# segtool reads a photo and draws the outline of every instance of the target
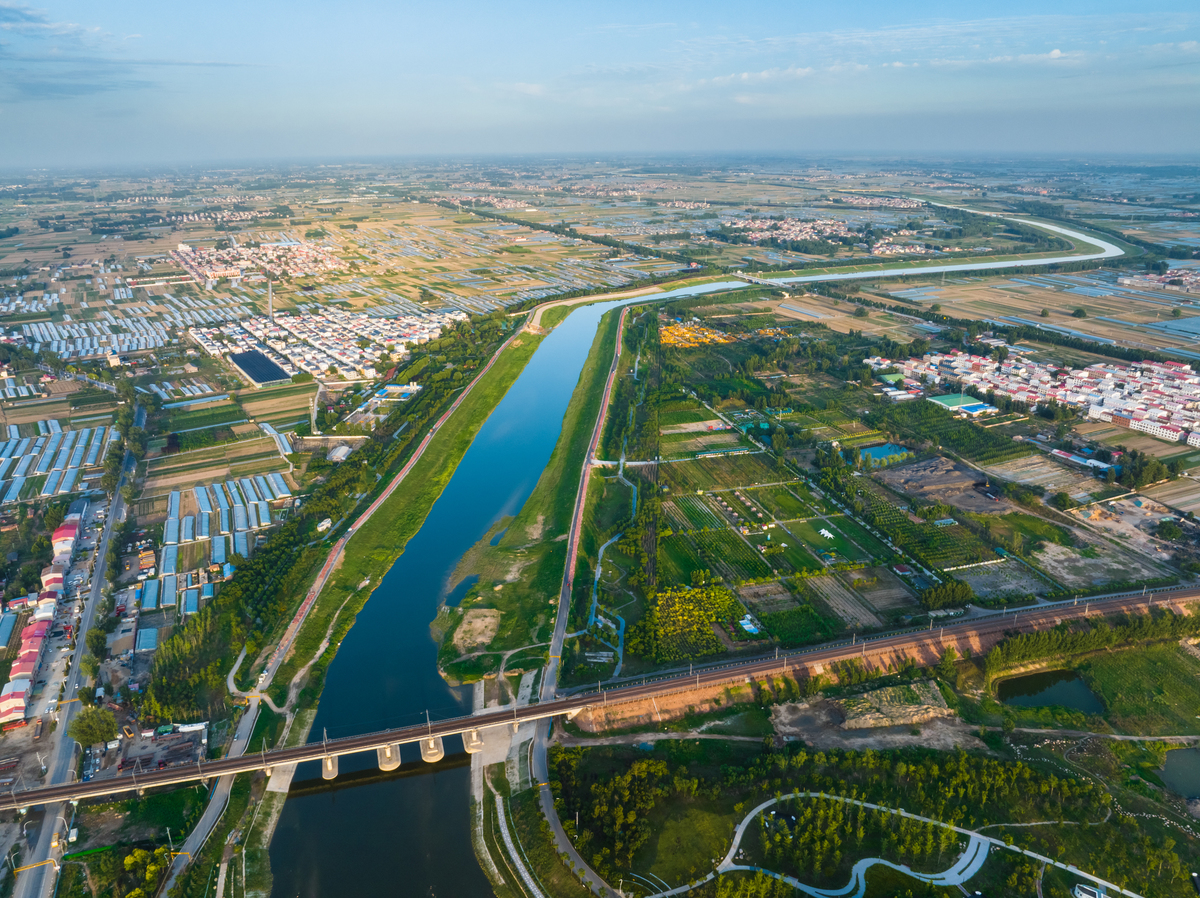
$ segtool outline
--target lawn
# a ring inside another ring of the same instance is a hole
[[[839,516],[836,520],[838,529],[876,559],[888,559],[895,553],[869,532],[856,520],[848,516]]]

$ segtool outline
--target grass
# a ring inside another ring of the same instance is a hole
[[[284,691],[289,678],[312,656],[332,621],[338,616],[337,629],[328,649],[311,673],[299,704],[306,708],[319,697],[324,671],[336,652],[339,631],[346,632],[369,595],[356,587],[365,578],[377,585],[421,525],[487,417],[518,376],[541,340],[529,335],[516,346],[509,346],[449,420],[440,428],[403,482],[347,544],[341,568],[328,580],[296,639],[294,657],[281,666],[274,681]],[[303,597],[303,593],[296,595],[297,604]]]
[[[795,539],[800,540],[816,553],[825,551],[834,553],[842,559],[853,561],[865,561],[870,558],[846,538],[831,524],[824,522],[797,521],[788,524],[787,529]],[[818,532],[823,529],[833,534],[834,539],[828,539]]]
[[[812,517],[815,512],[786,487],[767,487],[750,491],[747,495],[759,502],[778,520],[791,520]]]
[[[489,546],[487,537],[464,558],[454,577],[480,576],[479,590],[470,592],[461,607],[499,608],[502,612],[502,628],[489,647],[495,651],[547,640],[549,634],[540,632],[550,624],[547,597],[558,595],[566,559],[566,543],[555,538],[567,532],[574,508],[583,461],[599,411],[603,387],[615,349],[620,310],[612,310],[603,316],[564,417],[558,441],[534,489],[495,547]],[[614,523],[628,508],[628,491],[618,484],[594,479],[590,499],[594,509],[600,508],[604,523]],[[580,565],[586,567],[595,558],[602,534],[587,526],[580,541]],[[444,645],[442,658],[445,672],[457,679],[475,679],[480,673],[474,668],[448,664],[455,654]],[[498,593],[490,588],[500,573],[515,564],[521,565],[521,576]],[[595,512],[584,520],[596,521]]]
[[[547,831],[538,801],[538,793],[534,790],[527,790],[511,797],[507,810],[510,825],[519,851],[523,851],[531,873],[543,887],[545,894],[559,898],[587,898],[591,893],[564,864],[558,855],[552,838]],[[494,797],[485,789],[485,802],[491,805],[494,821]],[[499,866],[503,859],[493,856]]]
[[[1087,684],[1105,705],[1110,723],[1121,731],[1145,735],[1200,734],[1200,721],[1195,717],[1200,705],[1200,663],[1175,644],[1160,644],[1091,656],[1077,666]]]

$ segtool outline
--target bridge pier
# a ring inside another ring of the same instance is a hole
[[[484,741],[478,729],[474,729],[462,734],[464,747],[465,751],[470,754],[479,753],[484,747]]]
[[[377,755],[377,761],[379,769],[386,772],[397,770],[401,763],[400,744],[389,744],[376,749]]]
[[[336,755],[325,755],[322,760],[322,778],[326,780],[332,780],[336,778],[338,774],[338,759]]]
[[[422,760],[428,763],[435,763],[441,760],[444,756],[444,748],[441,736],[429,736],[421,740],[420,744]]]

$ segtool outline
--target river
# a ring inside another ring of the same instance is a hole
[[[728,281],[577,308],[549,334],[479,432],[429,516],[364,607],[331,663],[310,740],[363,733],[435,719],[459,716],[470,709],[470,689],[451,689],[436,671],[437,647],[428,629],[460,558],[502,517],[519,511],[547,464],[560,433],[562,420],[604,312],[621,305],[746,286],[740,281]],[[340,757],[340,778],[326,788],[313,788],[320,772],[317,764],[301,765],[270,846],[274,898],[334,898],[365,895],[486,896],[493,893],[475,857],[470,835],[469,766],[462,763],[460,742],[446,742],[447,760],[433,766],[418,762],[416,746],[407,746],[402,771],[355,786],[353,774],[375,768],[373,754]]]

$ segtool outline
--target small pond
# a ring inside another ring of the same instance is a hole
[[[1172,750],[1167,752],[1164,766],[1159,775],[1164,784],[1172,791],[1188,799],[1200,798],[1200,748],[1189,748]]]
[[[886,464],[895,459],[911,452],[907,447],[891,443],[860,449],[860,457],[865,460],[869,459],[873,464]]]
[[[1036,673],[1004,680],[998,686],[998,696],[1001,702],[1018,707],[1034,707],[1057,706],[1088,714],[1101,714],[1105,708],[1076,671],[1056,670]]]

